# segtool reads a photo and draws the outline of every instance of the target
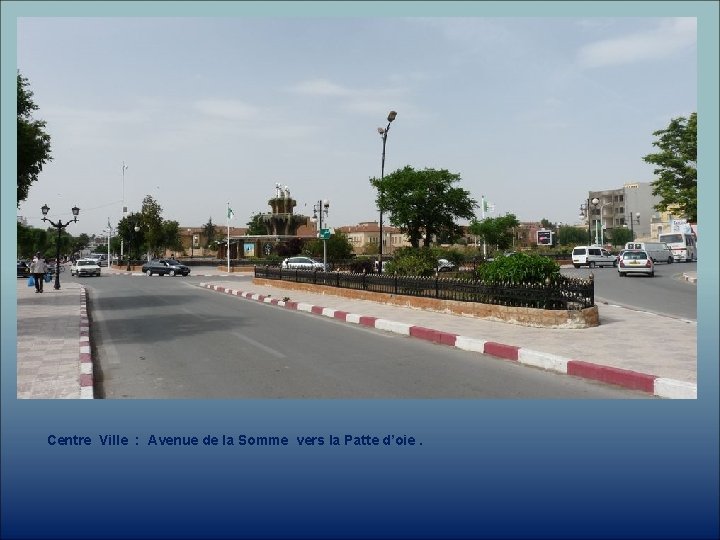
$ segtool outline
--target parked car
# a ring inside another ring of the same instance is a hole
[[[450,271],[454,269],[455,269],[455,264],[446,259],[438,259],[437,262],[437,271],[439,272]]]
[[[324,266],[323,262],[317,261],[309,257],[299,256],[284,259],[281,264],[282,269],[316,270],[316,269],[323,270]]]
[[[71,276],[76,276],[80,277],[85,276],[95,276],[99,277],[101,274],[101,269],[96,259],[91,259],[78,259],[71,265],[70,270]]]
[[[30,269],[28,263],[22,260],[17,260],[17,278],[27,278],[30,273]]]
[[[617,258],[601,246],[576,246],[572,252],[572,262],[575,268],[579,268],[581,266],[587,266],[591,268],[598,266],[617,266]]]
[[[654,262],[648,253],[643,250],[625,250],[617,267],[618,273],[620,277],[625,277],[630,274],[646,274],[654,278]]]
[[[179,275],[186,276],[190,274],[190,268],[176,260],[172,259],[154,259],[142,265],[142,272],[150,276],[154,274],[163,275],[168,275],[172,276]]]

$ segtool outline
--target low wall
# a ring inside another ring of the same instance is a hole
[[[251,265],[246,266],[230,266],[230,273],[238,272],[242,272],[246,273],[250,272],[254,272],[255,267]],[[217,270],[225,272],[229,271],[227,265],[222,266],[217,266]]]
[[[272,286],[284,289],[297,290],[396,305],[400,306],[478,318],[532,327],[581,329],[598,326],[600,324],[597,306],[578,310],[545,310],[541,309],[444,300],[338,288],[328,286],[258,278],[254,278],[253,283],[265,286]]]

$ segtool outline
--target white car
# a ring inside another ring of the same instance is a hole
[[[324,270],[324,264],[309,257],[301,256],[297,256],[284,259],[281,264],[281,269],[317,270],[315,269]]]
[[[72,276],[101,276],[101,269],[96,259],[85,258],[87,259],[77,259],[71,266],[70,271]]]
[[[654,263],[652,257],[651,258],[645,250],[624,250],[617,267],[619,277],[625,277],[630,274],[645,274],[651,277],[654,277]]]
[[[437,259],[437,268],[438,272],[442,272],[449,271],[455,269],[455,264],[446,259]]]

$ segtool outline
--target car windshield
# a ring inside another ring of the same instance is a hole
[[[623,259],[628,260],[642,260],[647,259],[647,254],[644,252],[625,252],[623,255]]]
[[[169,259],[164,262],[167,262],[168,264],[175,265],[180,265],[181,263],[179,261],[171,259]]]
[[[80,266],[87,266],[96,265],[96,261],[82,260],[80,261],[78,261],[77,265]]]
[[[682,243],[683,239],[681,234],[672,234],[668,235],[664,235],[660,237],[660,241],[664,243]]]

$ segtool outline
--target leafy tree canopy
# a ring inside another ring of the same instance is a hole
[[[212,221],[211,216],[203,227],[203,234],[205,238],[205,248],[209,248],[214,242],[217,234],[216,228]]]
[[[429,246],[435,236],[452,238],[460,232],[455,220],[459,218],[470,219],[474,217],[474,210],[477,206],[477,201],[471,198],[468,191],[452,185],[460,181],[460,175],[444,170],[426,169],[418,171],[408,165],[382,178],[371,178],[370,182],[378,191],[376,202],[380,209],[391,214],[390,223],[407,235],[412,246],[418,248],[421,241],[425,247]]]
[[[17,205],[27,199],[31,184],[37,180],[38,176],[46,162],[52,160],[51,154],[50,135],[45,132],[46,122],[39,120],[34,120],[31,113],[39,108],[32,100],[33,93],[29,88],[29,81],[18,73],[17,78]]]
[[[514,214],[508,214],[495,218],[487,218],[481,221],[473,220],[468,227],[469,233],[481,237],[488,245],[495,246],[497,250],[505,250],[512,246],[513,240],[514,228],[518,226],[519,222]]]
[[[261,213],[258,212],[252,215],[250,221],[246,224],[248,227],[248,234],[254,236],[267,234],[267,231],[264,222],[263,222]]]
[[[652,144],[660,151],[643,156],[643,161],[657,166],[653,173],[659,177],[652,183],[653,195],[660,197],[660,201],[654,208],[660,211],[676,211],[683,215],[691,222],[697,222],[697,113],[692,113],[689,118],[679,117],[672,120],[667,128],[653,133],[658,139]]]

